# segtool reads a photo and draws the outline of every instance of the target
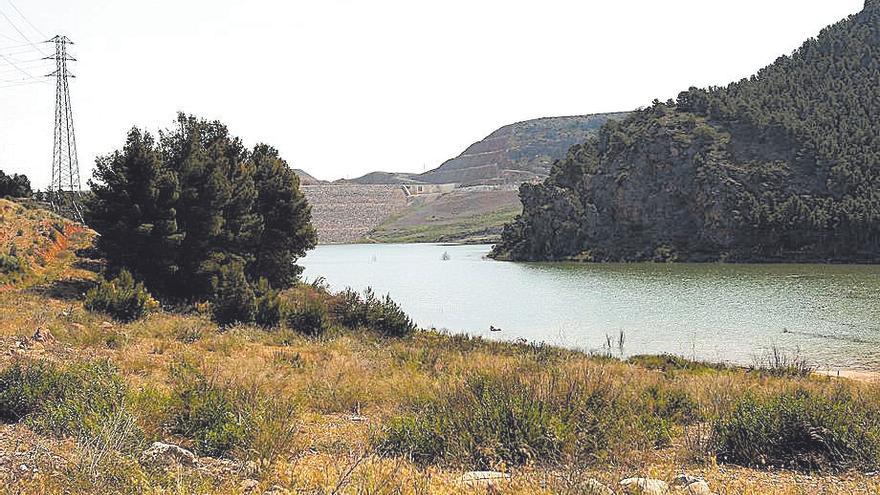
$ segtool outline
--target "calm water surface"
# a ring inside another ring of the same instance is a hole
[[[750,364],[774,346],[800,354],[821,367],[880,370],[880,266],[799,265],[507,263],[484,258],[491,246],[408,245],[347,245],[319,246],[302,260],[308,280],[323,276],[333,289],[373,287],[379,293],[389,293],[422,326],[509,340],[521,338],[581,349],[602,351],[608,335],[613,337],[615,354],[619,332],[625,333],[623,354],[672,353],[692,358]],[[489,332],[489,325],[501,328],[501,332]]]

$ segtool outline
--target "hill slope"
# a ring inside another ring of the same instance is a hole
[[[693,89],[680,94],[676,102],[659,103],[633,114],[623,122],[605,125],[598,138],[572,148],[544,184],[522,186],[523,216],[505,228],[502,242],[494,249],[497,257],[524,260],[579,258],[593,260],[880,261],[880,17],[878,2],[871,0],[864,11],[824,30],[817,38],[808,41],[790,57],[782,57],[756,75],[723,88]]]
[[[431,183],[482,183],[491,182],[514,183],[547,176],[553,162],[562,157],[571,146],[596,133],[601,126],[612,118],[622,119],[627,113],[610,113],[590,115],[541,118],[507,125],[497,130],[482,140],[471,145],[460,155],[445,162],[438,168],[417,176],[420,180]]]
[[[417,196],[406,208],[391,216],[366,236],[368,240],[383,243],[438,242],[490,243],[497,241],[505,224],[511,221],[523,210],[516,191],[512,188],[492,190],[474,190],[466,188],[446,193]]]

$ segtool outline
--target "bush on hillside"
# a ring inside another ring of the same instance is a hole
[[[537,379],[525,379],[518,375],[484,374],[472,375],[462,384],[425,403],[415,405],[412,411],[393,420],[377,441],[379,451],[387,455],[406,456],[421,464],[454,464],[483,469],[532,464],[550,465],[563,462],[590,463],[633,448],[649,448],[668,443],[671,428],[687,422],[693,406],[692,400],[666,390],[633,394],[590,370],[580,370],[576,372],[555,372]],[[657,396],[668,397],[661,401]]]
[[[193,369],[184,367],[175,370],[176,385],[174,391],[172,421],[173,432],[191,439],[195,442],[196,450],[200,455],[205,455],[219,457],[227,454],[244,443],[247,428],[244,417],[240,415],[236,405],[236,397],[232,390],[208,379]]]
[[[751,467],[778,467],[807,470],[826,469],[855,469],[876,470],[880,464],[880,410],[857,399],[851,392],[840,389],[829,395],[802,389],[765,397],[747,395],[738,401],[731,410],[715,421],[713,428],[714,449],[719,460]]]
[[[329,313],[326,304],[318,298],[314,297],[302,297],[286,301],[281,305],[281,312],[285,325],[289,328],[309,336],[319,336],[325,333],[330,327]]]
[[[368,291],[366,299],[367,313],[367,322],[369,326],[384,336],[393,337],[403,337],[410,334],[416,329],[415,325],[406,313],[391,298],[389,294],[381,298],[375,298],[371,291]]]
[[[21,274],[24,270],[24,264],[13,248],[9,252],[8,254],[0,254],[0,274],[5,275]]]
[[[3,171],[0,171],[0,197],[12,197],[19,198],[32,196],[33,194],[29,178],[23,174],[6,175]]]
[[[104,280],[86,293],[85,306],[88,310],[106,313],[116,320],[122,322],[130,322],[144,317],[152,310],[158,307],[158,304],[140,282],[136,282],[131,273],[126,270],[122,270],[117,277],[111,280]]]
[[[333,309],[334,319],[340,324],[351,329],[366,327],[376,331],[384,336],[393,337],[402,337],[410,334],[415,330],[416,326],[409,317],[389,295],[379,298],[370,288],[366,289],[363,296],[349,288],[337,294]]]
[[[279,453],[290,450],[297,428],[296,409],[290,401],[265,396],[255,389],[244,389],[209,378],[190,364],[178,363],[172,372],[175,385],[169,414],[173,432],[194,441],[197,454],[220,457],[236,454],[240,457],[263,461],[273,461]]]
[[[351,329],[357,329],[366,326],[367,322],[367,306],[359,293],[351,288],[347,288],[337,294],[335,303],[333,307],[333,315],[336,322],[345,327]]]
[[[108,420],[121,414],[128,414],[125,407],[126,389],[124,382],[113,367],[107,362],[81,363],[62,365],[41,361],[29,362],[17,362],[0,373],[0,421],[15,422],[25,419],[37,430],[61,436],[92,435],[97,433]]]

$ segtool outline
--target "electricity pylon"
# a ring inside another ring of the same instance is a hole
[[[81,187],[77,151],[68,79],[76,77],[69,72],[67,62],[77,60],[67,54],[67,47],[74,43],[65,36],[58,35],[48,41],[55,43],[55,54],[45,59],[54,60],[57,69],[46,77],[56,77],[56,101],[52,172],[52,176],[49,194],[54,208],[59,211],[66,209],[82,222]]]

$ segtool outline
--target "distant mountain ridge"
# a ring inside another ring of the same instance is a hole
[[[864,10],[823,30],[791,55],[782,57],[753,76],[726,86],[704,89],[692,88],[666,103],[657,101],[621,122],[606,123],[597,137],[573,147],[542,184],[525,184],[519,192],[525,209],[518,219],[506,227],[494,256],[513,260],[692,261],[880,262],[880,0],[867,0]]]
[[[333,183],[339,183],[367,185],[408,184],[431,184],[454,183],[469,185],[478,184],[509,184],[547,177],[554,161],[564,157],[570,147],[594,135],[607,122],[612,119],[621,120],[627,116],[627,112],[597,114],[540,118],[509,124],[498,129],[485,138],[472,144],[457,157],[449,159],[435,169],[420,174],[377,171],[352,179],[342,179]],[[325,183],[298,169],[298,173],[308,184]]]

